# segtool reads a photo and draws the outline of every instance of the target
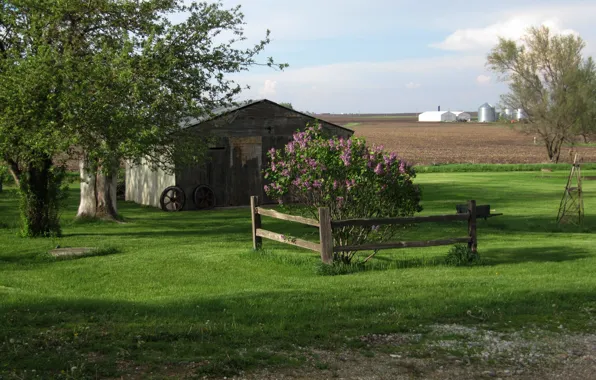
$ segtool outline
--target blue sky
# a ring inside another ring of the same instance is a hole
[[[240,4],[246,20],[245,32],[249,41],[256,42],[270,29],[272,41],[262,57],[272,56],[276,61],[289,63],[290,67],[281,72],[266,68],[258,68],[230,77],[241,84],[251,85],[240,98],[267,98],[277,102],[287,101],[302,111],[342,113],[359,112],[419,112],[436,109],[438,104],[445,110],[473,110],[486,101],[496,103],[507,87],[485,69],[486,55],[499,36],[518,39],[528,26],[545,24],[560,33],[578,33],[587,43],[585,53],[596,57],[596,30],[591,25],[591,19],[596,13],[596,1],[512,1],[486,2],[455,0],[450,2],[431,0],[414,1],[386,0],[304,0],[298,1],[276,0],[221,0],[226,8]]]

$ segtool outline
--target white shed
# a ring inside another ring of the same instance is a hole
[[[418,119],[419,122],[452,122],[456,121],[457,117],[455,113],[448,111],[427,111],[419,114]]]
[[[453,112],[456,116],[456,120],[459,122],[467,122],[471,121],[471,116],[469,113],[461,111],[453,111]]]

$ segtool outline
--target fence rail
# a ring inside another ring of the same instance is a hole
[[[346,226],[367,226],[386,225],[390,224],[394,225],[403,224],[409,224],[429,222],[440,222],[464,220],[468,220],[468,213],[463,214],[438,215],[430,216],[413,217],[391,218],[361,219],[348,219],[336,221],[332,221],[332,227],[335,228]]]
[[[262,247],[262,238],[273,240],[311,250],[320,253],[321,259],[326,264],[332,264],[334,252],[347,252],[401,248],[426,247],[466,243],[475,253],[477,250],[476,207],[476,200],[468,200],[468,212],[461,214],[439,215],[416,217],[390,218],[353,219],[332,221],[329,208],[318,208],[319,220],[285,214],[269,209],[265,209],[258,206],[258,197],[251,196],[251,205],[253,249],[258,249]],[[463,221],[468,220],[468,237],[448,238],[438,240],[416,241],[401,241],[345,246],[333,246],[332,229],[348,226],[365,226],[394,225],[435,222]],[[320,243],[315,243],[266,230],[262,228],[262,215],[274,218],[318,227]]]

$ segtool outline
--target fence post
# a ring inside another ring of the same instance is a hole
[[[468,246],[474,253],[477,252],[477,242],[476,219],[476,200],[468,200],[468,211],[469,215],[468,222],[468,229],[469,239]]]
[[[333,241],[331,223],[331,218],[329,208],[322,207],[318,209],[319,214],[319,218],[320,246],[320,253],[322,262],[326,264],[333,264]]]
[[[262,244],[262,238],[256,235],[256,230],[261,227],[261,215],[257,213],[256,209],[258,205],[258,196],[251,196],[250,201],[251,209],[252,227],[252,231],[253,249],[256,250],[261,248]]]

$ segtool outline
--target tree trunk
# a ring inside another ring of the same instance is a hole
[[[105,219],[116,219],[118,215],[117,212],[116,194],[117,180],[117,170],[110,170],[108,174],[98,173],[96,183],[97,208],[96,216]]]
[[[51,172],[52,166],[52,162],[51,157],[44,157],[40,165],[35,165],[29,164],[20,179],[20,186],[22,201],[22,211],[23,235],[30,237],[38,237],[59,236],[61,233],[59,222],[59,190],[61,183],[61,178],[56,178],[55,174]]]
[[[561,137],[557,136],[552,138],[552,140],[544,139],[548,155],[550,161],[554,163],[558,163],[559,159],[560,159],[561,147],[565,139]]]
[[[9,171],[14,180],[17,187],[20,187],[20,176],[21,172],[17,163],[14,161],[10,159],[5,158],[5,160],[9,165]]]
[[[76,218],[94,218],[96,215],[96,207],[97,203],[95,190],[96,186],[96,170],[90,167],[88,157],[85,157],[79,161],[80,173],[80,202]]]
[[[115,166],[108,174],[104,174],[99,168],[91,166],[87,156],[80,161],[81,191],[80,201],[77,218],[98,218],[115,220],[118,216],[116,199],[117,175],[117,170]]]

